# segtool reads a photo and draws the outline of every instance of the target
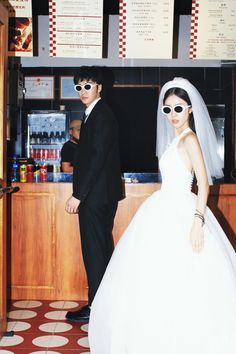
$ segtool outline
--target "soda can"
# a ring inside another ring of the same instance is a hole
[[[60,172],[60,164],[53,164],[53,173],[56,173]]]
[[[47,166],[45,165],[41,165],[40,168],[40,182],[46,182],[47,180]]]
[[[38,165],[35,166],[34,177],[34,182],[40,182],[40,170]]]
[[[49,149],[44,149],[44,159],[47,160],[49,159]]]
[[[56,159],[59,160],[60,158],[60,149],[56,149]]]
[[[39,159],[39,149],[35,149],[35,154],[34,152],[35,158],[35,159]]]
[[[56,149],[52,149],[51,152],[51,159],[54,160],[56,159]]]
[[[30,158],[34,159],[35,155],[34,157],[35,153],[34,155],[35,149],[31,148],[30,151]]]
[[[27,182],[27,171],[25,163],[24,165],[23,163],[20,167],[20,182],[24,183]]]
[[[41,160],[44,159],[44,149],[40,149],[39,153],[39,157]]]
[[[33,168],[34,168],[33,164],[28,164],[27,167],[27,182],[33,182],[34,180],[34,175]]]

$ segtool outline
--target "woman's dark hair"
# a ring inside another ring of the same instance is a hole
[[[168,89],[165,93],[163,100],[163,104],[164,104],[167,98],[172,95],[175,95],[180,98],[187,102],[188,105],[192,105],[191,101],[188,94],[184,89],[176,87],[174,87],[169,89]],[[189,120],[189,125],[191,129],[195,132],[195,128],[194,119],[193,113],[190,113]]]

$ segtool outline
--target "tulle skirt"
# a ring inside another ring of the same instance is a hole
[[[89,328],[89,341],[92,354],[236,354],[236,258],[235,253],[226,236],[211,211],[207,208],[205,216],[204,235],[205,242],[204,248],[200,254],[193,253],[190,242],[189,235],[193,221],[196,204],[196,196],[192,193],[184,193],[178,196],[160,190],[156,192],[144,202],[137,212],[118,244],[113,255],[92,306]]]

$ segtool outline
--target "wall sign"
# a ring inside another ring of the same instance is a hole
[[[103,0],[85,0],[81,1],[75,0],[56,0],[58,1],[49,0],[49,18],[50,36],[49,40],[50,50],[50,56],[55,57],[62,57],[95,58],[102,58],[102,47],[103,25]]]
[[[190,59],[219,59],[232,60],[236,59],[236,0],[213,0],[209,1],[201,0],[192,0],[192,7],[191,29],[190,40],[190,53],[189,55]]]
[[[163,1],[157,0],[151,0],[147,1],[143,0],[136,1],[120,0],[119,49],[119,58],[144,58],[151,59],[172,58],[173,22],[174,0],[167,0]]]

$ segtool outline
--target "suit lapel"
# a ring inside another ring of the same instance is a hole
[[[90,122],[91,122],[91,119],[92,121],[95,116],[96,116],[97,110],[99,110],[100,105],[102,101],[102,99],[98,101],[92,110],[87,119],[86,121],[86,123],[83,119],[84,127]]]

